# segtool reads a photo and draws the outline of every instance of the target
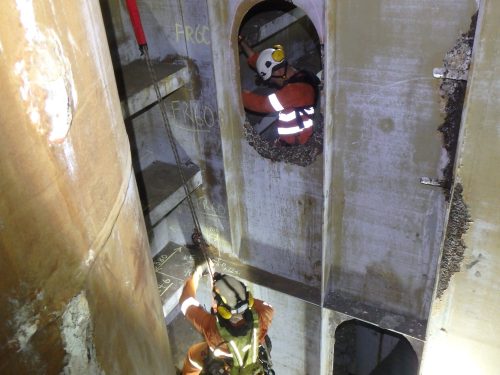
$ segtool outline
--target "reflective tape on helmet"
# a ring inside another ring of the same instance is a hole
[[[276,95],[277,94],[272,94],[268,96],[268,98],[271,104],[275,111],[282,111],[284,108],[278,99]]]
[[[200,304],[195,298],[191,297],[190,297],[184,301],[181,305],[181,311],[183,314],[184,316],[186,313],[188,308],[192,306],[199,306]]]
[[[313,126],[313,121],[310,119],[303,122],[304,127],[300,128],[299,126],[287,127],[279,127],[277,128],[278,132],[278,134],[283,135],[289,135],[296,134],[301,132],[305,129],[309,128]]]

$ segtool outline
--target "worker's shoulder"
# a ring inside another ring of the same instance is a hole
[[[254,302],[254,309],[258,312],[266,311],[266,310],[270,311],[274,311],[274,308],[268,303],[264,301],[259,299],[255,299]]]
[[[315,86],[312,84],[308,82],[303,82],[299,81],[301,82],[287,82],[281,89],[277,90],[282,93],[314,93],[315,91]]]
[[[316,92],[313,86],[307,83],[289,83],[287,84],[276,92],[276,95],[284,107],[291,106],[299,106],[307,104],[312,101],[313,101],[316,96]]]
[[[213,320],[215,321],[215,315],[214,315],[209,312],[205,310],[205,308],[200,305],[191,305],[187,310],[185,316],[190,320],[202,323],[202,322],[205,323],[210,321]]]

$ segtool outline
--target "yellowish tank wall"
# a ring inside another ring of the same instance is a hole
[[[147,374],[172,373],[168,341],[155,281],[143,219],[132,169],[128,139],[124,127],[98,1],[9,1],[3,3],[0,18],[0,76],[2,82],[0,156],[0,271],[2,278],[0,289],[0,337],[4,338],[0,351],[0,373],[38,374],[65,373]]]

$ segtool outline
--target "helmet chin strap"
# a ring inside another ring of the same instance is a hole
[[[287,76],[288,64],[286,60],[285,60],[283,64],[284,64],[284,69],[284,73],[281,75],[271,75],[270,78],[280,78],[285,80]],[[283,66],[278,67],[280,68],[283,67]]]

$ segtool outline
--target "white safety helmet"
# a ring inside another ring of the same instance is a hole
[[[229,319],[235,314],[241,314],[253,306],[253,297],[244,284],[232,276],[216,273],[214,276],[213,292],[215,301],[217,302],[217,311],[222,318]]]
[[[270,48],[261,51],[257,60],[256,65],[257,71],[263,80],[268,80],[271,76],[274,69],[285,61],[285,53],[283,47],[280,45],[276,45]]]

